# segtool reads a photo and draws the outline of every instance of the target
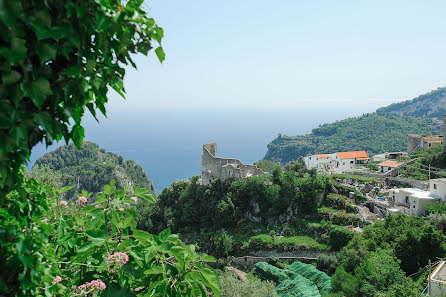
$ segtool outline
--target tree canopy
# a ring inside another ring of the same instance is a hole
[[[95,118],[97,110],[106,115],[106,104],[108,100],[108,90],[113,89],[123,97],[125,93],[123,82],[126,64],[137,68],[130,54],[139,53],[147,55],[152,48],[156,47],[155,51],[160,61],[164,60],[164,52],[160,45],[164,32],[142,8],[143,0],[85,0],[63,1],[54,0],[18,1],[4,1],[0,2],[0,72],[1,79],[0,90],[0,177],[1,197],[18,182],[18,172],[20,167],[29,157],[31,150],[38,142],[43,141],[48,145],[59,140],[72,141],[79,147],[85,134],[80,121],[87,108]]]

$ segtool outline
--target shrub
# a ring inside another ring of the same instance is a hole
[[[218,235],[217,234],[214,238],[215,251],[218,256],[228,256],[233,250],[234,241],[232,237],[226,231]]]
[[[336,256],[332,256],[324,254],[320,254],[317,259],[317,269],[325,272],[328,274],[332,275],[335,271],[338,265],[338,261]]]
[[[346,228],[339,227],[338,228],[334,228],[330,231],[329,236],[329,244],[333,250],[338,250],[347,245],[354,235],[354,232],[344,229]]]
[[[234,272],[230,271],[226,271],[220,274],[221,294],[222,297],[274,297],[278,296],[275,291],[275,284],[270,281],[262,281],[255,277],[251,277],[245,280],[238,278]]]

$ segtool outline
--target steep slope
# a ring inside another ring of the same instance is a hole
[[[74,189],[68,192],[67,197],[71,198],[83,190],[94,193],[102,191],[104,185],[109,183],[111,179],[115,179],[118,187],[122,188],[126,185],[133,189],[136,185],[150,189],[154,191],[152,182],[140,165],[137,164],[132,160],[125,161],[122,156],[109,152],[107,152],[96,144],[91,142],[84,142],[81,149],[77,149],[73,144],[66,145],[58,148],[53,151],[46,154],[38,159],[32,169],[31,176],[42,179],[49,175],[57,176],[58,185],[62,186],[75,185]],[[46,179],[52,180],[51,176]]]
[[[419,96],[413,99],[404,101],[399,103],[395,103],[390,105],[386,107],[379,108],[376,113],[383,114],[393,114],[402,116],[406,116],[425,117],[441,119],[446,112],[446,87],[444,87]]]
[[[280,135],[268,145],[268,150],[264,158],[271,161],[285,163],[313,153],[331,153],[339,151],[364,150],[371,154],[386,151],[399,151],[406,150],[407,146],[407,137],[408,133],[423,134],[438,133],[443,128],[440,121],[426,118],[406,117],[401,116],[372,113],[359,116],[361,117],[350,118],[332,123],[320,125],[318,128],[313,129],[311,134],[295,136],[288,136]]]

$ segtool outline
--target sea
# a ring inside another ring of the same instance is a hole
[[[99,117],[99,123],[90,116],[85,116],[83,123],[87,140],[97,143],[102,148],[123,156],[125,160],[132,159],[142,166],[152,181],[158,194],[175,181],[182,180],[201,174],[201,164],[202,144],[216,142],[218,146],[217,155],[223,157],[239,158],[244,164],[250,164],[263,158],[267,150],[267,144],[277,137],[279,133],[287,135],[297,135],[309,133],[321,124],[356,116],[375,111],[380,105],[379,100],[368,103],[350,100],[332,101],[323,101],[319,100],[289,107],[266,108],[262,107],[242,108],[140,108],[133,110],[110,109],[106,117]],[[47,148],[44,144],[39,144],[34,148],[27,166],[29,170],[37,158],[65,143],[61,142]]]

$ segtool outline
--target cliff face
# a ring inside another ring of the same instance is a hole
[[[66,198],[75,198],[77,194],[85,190],[89,192],[95,193],[103,191],[103,187],[110,182],[110,180],[115,179],[117,187],[122,188],[128,186],[132,191],[136,185],[154,191],[154,185],[140,165],[137,164],[132,160],[125,161],[122,156],[109,152],[107,152],[96,144],[91,142],[84,142],[81,148],[77,149],[73,144],[65,145],[54,150],[37,159],[30,176],[40,179],[43,171],[46,174],[57,176],[59,186],[75,186],[75,188],[69,191]]]
[[[379,108],[376,113],[383,114],[393,114],[402,116],[406,116],[425,117],[434,118],[442,120],[443,116],[446,112],[446,87],[444,87],[419,96],[413,99],[404,101],[399,103],[395,103],[390,105],[386,107]]]

